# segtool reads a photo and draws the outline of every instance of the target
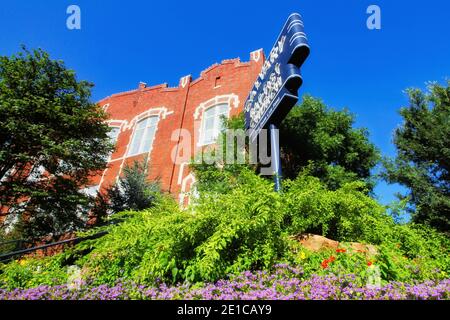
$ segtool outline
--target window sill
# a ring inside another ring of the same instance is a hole
[[[132,154],[126,155],[125,159],[126,158],[129,158],[138,156],[148,154],[152,151],[147,151],[149,152],[144,152]]]

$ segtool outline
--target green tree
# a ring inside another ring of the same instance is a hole
[[[371,188],[374,182],[370,180],[372,170],[379,160],[379,153],[375,146],[368,140],[368,130],[361,128],[354,128],[354,115],[345,110],[341,111],[336,111],[327,107],[321,100],[310,96],[305,96],[301,104],[293,108],[280,126],[280,141],[283,170],[283,177],[294,179],[305,167],[309,170],[310,174],[319,178],[331,189],[335,190],[347,182],[358,180],[365,180]]]
[[[154,205],[160,192],[160,185],[158,181],[148,181],[148,161],[146,157],[142,162],[134,161],[130,167],[127,163],[123,170],[123,174],[119,179],[117,183],[109,187],[104,194],[99,196],[99,201],[97,207],[99,209],[97,216],[101,216],[107,213],[111,214],[126,211],[138,211],[150,208]],[[103,214],[99,213],[103,210]]]
[[[427,93],[417,89],[411,89],[407,91],[409,98],[409,106],[401,109],[400,113],[404,120],[403,124],[395,131],[394,140],[397,150],[397,156],[394,160],[390,159],[385,160],[386,171],[384,175],[388,182],[401,184],[409,188],[409,194],[402,196],[409,198],[409,209],[415,222],[427,224],[441,231],[449,232],[450,220],[450,83],[449,80],[446,87],[435,83],[430,85]]]
[[[109,128],[105,122],[107,115],[94,103],[90,102],[92,84],[85,81],[78,81],[74,71],[67,69],[62,61],[51,60],[48,54],[41,49],[30,51],[24,48],[18,55],[0,56],[0,137],[0,210],[10,215],[15,215],[24,226],[25,233],[29,236],[39,236],[50,233],[58,233],[75,230],[84,226],[85,221],[79,211],[88,210],[91,199],[81,191],[89,182],[90,177],[105,168],[108,156],[113,148],[108,139]]]
[[[219,193],[225,193],[232,189],[236,184],[238,175],[244,170],[249,169],[254,171],[258,171],[258,166],[248,164],[248,138],[246,141],[245,160],[243,164],[231,161],[231,162],[226,161],[227,157],[237,159],[237,146],[234,139],[232,140],[227,137],[226,130],[241,130],[242,135],[245,135],[245,125],[244,114],[242,113],[229,119],[222,118],[224,130],[219,136],[216,142],[216,148],[211,150],[207,149],[201,151],[201,161],[192,161],[190,166],[193,170],[197,179],[196,188],[197,192],[209,192],[213,191]],[[221,148],[221,156],[217,158],[217,153]],[[198,159],[199,154],[195,155]]]
[[[369,141],[367,129],[354,129],[354,116],[347,111],[336,111],[329,108],[320,100],[306,95],[301,104],[293,108],[280,126],[280,142],[283,171],[284,178],[295,179],[301,171],[307,171],[309,175],[317,177],[331,190],[336,190],[346,183],[362,180],[366,183],[368,193],[373,189],[374,181],[370,172],[380,160],[378,149]],[[203,162],[191,165],[199,181],[197,187],[199,191],[215,190],[219,193],[225,192],[235,184],[237,175],[244,169],[249,168],[258,171],[259,165],[221,163],[220,166]],[[244,119],[242,114],[224,122],[227,129],[244,129]],[[224,133],[217,140],[218,147],[223,149],[222,153],[226,156],[227,150],[233,150],[236,156],[237,149],[229,149],[229,145],[234,146],[234,142],[227,140]],[[210,155],[206,152],[203,156],[204,160]],[[215,158],[215,151],[212,151],[210,157]]]

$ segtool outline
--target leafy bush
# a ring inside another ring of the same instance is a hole
[[[371,172],[379,160],[379,152],[375,146],[369,139],[369,131],[364,128],[354,128],[355,116],[346,109],[339,111],[329,107],[320,99],[305,95],[300,104],[292,109],[280,126],[280,144],[282,151],[281,156],[284,176],[295,179],[302,170],[309,166],[312,175],[321,179],[329,189],[335,190],[350,181],[365,180],[368,184],[368,190],[373,187]]]
[[[99,283],[110,283],[121,277],[131,277],[144,281],[155,281],[159,278],[168,281],[188,280],[192,282],[208,280],[216,280],[232,272],[237,272],[252,268],[269,268],[285,253],[287,234],[283,234],[282,226],[283,218],[281,207],[280,195],[273,192],[271,184],[261,179],[250,172],[243,172],[241,177],[247,183],[220,197],[205,194],[195,207],[195,211],[181,211],[172,199],[163,199],[159,205],[149,210],[132,214],[132,217],[116,228],[112,229],[110,234],[99,240],[95,248],[85,259],[87,267]]]
[[[389,219],[384,213],[384,209],[374,200],[365,194],[365,184],[362,182],[354,182],[346,184],[335,191],[329,190],[323,185],[318,178],[312,177],[302,173],[295,181],[285,181],[285,194],[284,199],[286,216],[287,222],[286,226],[289,233],[293,234],[306,233],[304,232],[319,234],[340,241],[356,241],[365,240],[365,236],[370,230],[365,229],[366,223],[373,224],[374,220],[379,219],[385,221]]]
[[[386,180],[391,183],[398,183],[406,187],[409,193],[400,197],[408,201],[407,209],[412,216],[413,221],[431,226],[450,235],[450,151],[450,128],[449,124],[450,114],[450,79],[444,86],[437,83],[431,83],[426,93],[419,89],[408,89],[409,103],[408,107],[400,109],[400,113],[403,118],[403,123],[395,130],[393,140],[397,150],[397,155],[395,159],[384,159],[385,171],[383,175]]]
[[[65,255],[60,255],[50,258],[25,258],[18,261],[14,261],[5,265],[0,265],[0,288],[11,290],[37,287],[43,285],[56,285],[66,283],[68,274],[66,268],[62,267],[63,261],[65,259]]]
[[[298,244],[289,236],[309,232],[316,232],[340,241],[358,241],[380,245],[380,255],[378,259],[384,271],[384,280],[433,278],[439,276],[432,270],[439,268],[444,272],[448,272],[449,264],[445,254],[449,247],[445,239],[434,232],[416,227],[396,225],[377,202],[366,195],[363,183],[353,182],[335,191],[327,190],[319,179],[303,174],[293,181],[286,181],[283,195],[274,192],[272,183],[254,174],[251,170],[243,169],[238,174],[220,173],[232,180],[232,188],[225,192],[220,193],[215,190],[203,193],[191,209],[183,211],[170,199],[164,198],[158,206],[144,212],[130,213],[131,217],[119,226],[112,229],[110,234],[97,242],[93,250],[81,263],[91,277],[95,278],[97,283],[112,283],[119,278],[132,278],[141,282],[154,282],[159,279],[167,282],[189,281],[213,281],[246,270],[270,270],[278,261],[288,261],[306,267],[311,266],[311,272],[319,272],[321,263],[329,253],[310,253],[311,260],[302,261],[298,259]],[[341,267],[341,271],[352,272],[356,265],[348,262]],[[360,262],[361,270],[367,267],[362,255]],[[411,265],[410,271],[405,265]],[[407,275],[401,273],[406,269]]]
[[[200,197],[190,209],[182,211],[172,198],[160,196],[154,207],[144,211],[119,214],[121,223],[108,226],[109,234],[99,239],[84,242],[65,253],[82,268],[84,277],[95,285],[106,284],[113,285],[120,279],[128,279],[145,284],[189,282],[215,281],[246,270],[264,270],[271,271],[276,264],[282,262],[302,267],[306,275],[337,273],[357,273],[363,275],[369,262],[379,266],[383,280],[412,282],[417,280],[442,279],[448,277],[450,267],[449,242],[447,238],[423,226],[395,224],[393,220],[377,202],[365,194],[364,185],[355,181],[334,191],[327,190],[319,179],[303,174],[293,181],[285,181],[284,193],[275,193],[271,182],[256,175],[248,168],[234,174],[218,173],[230,180],[231,188],[220,192],[213,188],[210,192],[202,192]],[[357,252],[342,254],[334,252],[308,252],[293,238],[300,233],[316,232],[337,240],[346,242],[353,241],[377,244],[379,254],[373,258]],[[57,267],[48,268],[55,271],[55,277],[44,278],[33,269],[13,270],[19,266],[7,266],[0,278],[0,282],[22,286],[41,283],[53,284],[52,278],[64,280]],[[64,259],[56,257],[54,263],[64,269]],[[24,272],[23,279],[29,279],[21,283],[14,280],[20,272]]]

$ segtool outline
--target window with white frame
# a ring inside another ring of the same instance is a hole
[[[99,185],[93,185],[95,186],[90,186],[85,188],[81,190],[82,193],[90,197],[96,197],[98,195],[99,189]]]
[[[3,222],[3,227],[2,225],[5,234],[8,235],[12,232],[13,232],[19,221],[19,214],[17,214],[9,213],[5,218]]]
[[[115,145],[118,139],[118,138],[120,131],[120,127],[110,127],[110,131],[108,133],[108,137],[113,145]]]
[[[202,118],[201,132],[200,139],[200,145],[206,145],[210,144],[215,143],[220,133],[224,129],[223,118],[224,117],[228,118],[229,108],[228,104],[220,104],[209,108],[204,111]]]
[[[115,148],[120,132],[120,127],[110,127],[110,130],[107,135],[108,135],[109,141]],[[114,149],[113,152],[112,150],[107,158],[107,161],[110,161],[112,156],[114,152]]]
[[[131,156],[150,152],[152,146],[156,131],[159,118],[158,116],[152,116],[139,121],[136,125],[133,136],[131,146],[130,146],[128,155]]]
[[[36,182],[40,180],[43,176],[46,170],[44,166],[40,165],[38,166],[33,166],[33,167],[27,179],[27,181],[32,182]]]

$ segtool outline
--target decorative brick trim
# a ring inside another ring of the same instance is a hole
[[[181,192],[179,196],[179,203],[181,207],[184,207],[184,202],[187,196],[188,198],[189,196],[188,204],[189,206],[190,202],[190,197],[192,189],[192,187],[197,181],[195,177],[191,172],[190,174],[183,179],[182,185]],[[187,190],[187,186],[189,186],[189,191],[185,191]]]
[[[133,128],[134,128],[135,124],[140,121],[148,117],[154,116],[158,116],[160,120],[162,119],[166,119],[167,116],[171,115],[175,112],[174,111],[170,111],[165,107],[161,107],[157,108],[151,108],[134,117],[124,128],[124,130],[129,130]]]
[[[182,185],[183,178],[184,172],[185,167],[190,164],[188,162],[184,162],[180,164],[179,169],[178,182],[177,180],[178,185]]]
[[[201,120],[204,112],[206,110],[209,108],[222,103],[228,103],[229,107],[238,108],[240,101],[239,102],[239,97],[235,94],[229,94],[227,95],[223,95],[217,96],[202,103],[195,109],[194,116],[194,120]]]
[[[207,101],[200,104],[196,109],[194,113],[194,120],[196,121],[201,120],[200,125],[198,129],[198,137],[199,141],[197,141],[197,146],[200,147],[205,146],[201,141],[203,125],[202,120],[203,122],[203,115],[206,110],[219,104],[228,104],[228,111],[227,118],[229,118],[231,109],[234,108],[238,108],[239,104],[239,97],[234,94],[229,94],[227,95],[223,95],[217,96]]]
[[[263,59],[263,49],[258,49],[260,50],[256,50],[250,53],[250,59],[253,61],[258,62],[262,57]]]
[[[120,132],[126,131],[125,130],[125,126],[126,126],[128,122],[125,120],[116,120],[112,119],[105,122],[111,127],[116,127],[120,128]]]

